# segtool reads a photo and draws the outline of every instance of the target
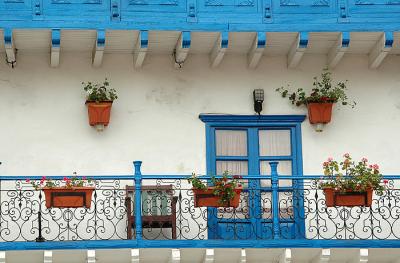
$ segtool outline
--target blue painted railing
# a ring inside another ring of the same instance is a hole
[[[134,175],[106,176],[93,176],[95,188],[91,208],[62,209],[45,207],[42,192],[34,190],[25,179],[40,180],[41,176],[1,176],[0,181],[0,250],[45,249],[147,248],[228,247],[244,248],[257,247],[283,248],[288,247],[317,247],[322,248],[333,247],[400,247],[400,219],[397,212],[400,206],[400,191],[397,184],[400,177],[396,175],[386,176],[387,188],[382,196],[374,196],[372,207],[326,207],[324,194],[318,188],[316,180],[321,178],[317,175],[303,176],[299,175],[283,176],[277,174],[277,162],[271,162],[271,176],[251,175],[245,176],[242,183],[246,185],[238,209],[195,208],[191,185],[187,183],[185,175],[141,175],[141,162],[134,162]],[[158,222],[159,215],[172,215],[174,223]],[[133,228],[132,239],[128,238],[127,226]],[[279,186],[280,183],[291,181],[291,186]],[[126,219],[133,215],[134,220],[131,226]],[[38,236],[43,236],[45,242],[35,242]],[[261,181],[265,184],[256,188],[253,183]],[[51,179],[61,180],[65,177],[55,176]],[[128,187],[135,193],[127,191]],[[211,179],[207,175],[204,180]],[[261,200],[258,204],[253,200]],[[154,222],[148,221],[149,216]]]
[[[373,0],[369,1],[347,0],[326,0],[322,1],[306,0],[245,0],[241,1],[225,0],[128,0],[92,0],[86,1],[64,0],[0,0],[0,28],[18,28],[89,29],[169,30],[190,31],[217,31],[284,32],[357,31],[398,31],[400,27],[399,15],[400,11],[400,1]]]

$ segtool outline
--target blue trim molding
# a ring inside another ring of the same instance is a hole
[[[236,115],[204,114],[200,114],[199,117],[203,122],[211,124],[216,123],[227,123],[231,124],[234,123],[253,122],[258,125],[261,123],[300,123],[304,121],[307,115]]]

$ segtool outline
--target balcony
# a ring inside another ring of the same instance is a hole
[[[272,167],[272,175],[268,176],[261,175],[247,176],[243,179],[244,188],[238,209],[195,207],[191,185],[186,181],[187,176],[177,175],[142,175],[140,171],[141,162],[135,162],[135,175],[111,176],[95,176],[95,187],[90,208],[46,208],[43,191],[34,189],[26,180],[28,177],[3,176],[1,180],[0,250],[29,249],[108,248],[257,248],[340,248],[344,247],[365,248],[400,247],[400,220],[398,215],[400,199],[396,176],[385,176],[389,181],[387,188],[382,196],[374,196],[371,207],[349,207],[339,206],[326,208],[324,192],[317,189],[316,180],[319,176],[279,176],[276,172],[276,166]],[[32,181],[41,177],[30,177]],[[52,178],[62,180],[61,176]]]

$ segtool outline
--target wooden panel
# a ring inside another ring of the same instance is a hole
[[[32,19],[32,15],[31,0],[0,0],[0,20],[14,20],[25,19],[27,18]]]
[[[378,15],[384,13],[396,13],[400,12],[400,1],[396,0],[390,0],[392,1],[386,0],[349,0],[349,6],[350,14],[359,13],[366,13],[370,15]]]
[[[209,11],[216,12],[230,12],[234,11],[236,13],[242,13],[257,12],[258,6],[258,1],[256,0],[199,0],[199,12],[205,12]]]
[[[155,11],[173,13],[186,12],[186,0],[123,0],[122,5],[123,11],[136,11],[153,12]]]
[[[88,20],[110,20],[111,16],[110,7],[110,0],[43,0],[43,14],[47,17],[51,17],[52,19],[73,20],[86,18]]]
[[[317,14],[326,13],[334,13],[336,9],[336,0],[273,0],[273,9],[274,13],[289,14],[309,14],[313,13]]]

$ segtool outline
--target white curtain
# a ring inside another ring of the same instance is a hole
[[[216,156],[247,156],[247,132],[239,130],[216,130],[215,134],[216,140]]]
[[[243,156],[247,156],[247,131],[229,130],[216,130],[216,156],[235,156],[239,157]],[[231,175],[248,175],[248,161],[216,161],[216,173],[219,175],[223,174],[226,170]],[[239,207],[237,209],[229,208],[218,208],[218,217],[221,218],[239,219],[239,218],[243,219],[248,217],[248,193],[242,193]],[[241,180],[243,187],[247,187],[247,180]],[[232,213],[234,209],[235,213]]]
[[[290,130],[259,130],[259,140],[260,156],[287,156],[291,155],[291,149]]]
[[[216,171],[218,175],[222,175],[225,171],[228,171],[230,175],[247,175],[248,173],[248,162],[246,161],[217,161],[216,166]]]

